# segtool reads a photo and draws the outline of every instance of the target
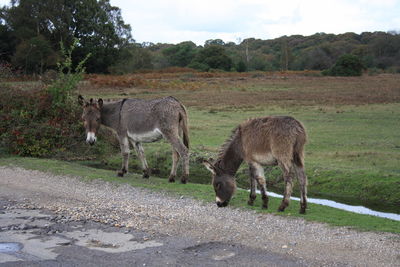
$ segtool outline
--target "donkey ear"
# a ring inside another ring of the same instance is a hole
[[[222,182],[217,182],[216,185],[215,185],[217,190],[221,190],[220,189],[222,185]]]
[[[202,164],[213,174],[214,174],[215,176],[216,172],[215,168],[213,164],[207,160],[203,160]]]
[[[100,97],[100,99],[98,99],[98,105],[100,109],[103,107],[103,101]]]
[[[82,96],[83,95],[79,95],[78,97],[78,101],[79,105],[83,106],[85,104],[85,100],[84,99]]]

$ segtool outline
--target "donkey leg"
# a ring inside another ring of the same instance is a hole
[[[296,166],[295,168],[297,176],[299,182],[300,190],[300,213],[303,214],[306,212],[307,204],[307,177],[306,175],[303,167]]]
[[[280,164],[283,171],[283,173],[285,184],[284,196],[280,206],[279,205],[278,211],[284,211],[287,206],[289,206],[290,198],[292,191],[292,179],[290,169],[291,168],[286,165],[282,164]]]
[[[248,204],[249,205],[253,206],[256,198],[256,180],[252,172],[252,168],[250,167],[249,166],[250,174],[250,193],[249,197]]]
[[[145,178],[149,178],[150,173],[149,169],[145,156],[143,147],[141,143],[139,142],[135,142],[134,145],[136,152],[140,160],[142,165],[143,175],[142,177]]]
[[[188,149],[178,137],[178,133],[174,134],[170,132],[164,132],[164,137],[171,143],[172,147],[172,149],[176,150],[178,152],[179,156],[183,161],[183,173],[181,179],[181,183],[186,184],[188,180],[189,172],[189,151]]]
[[[123,158],[121,170],[118,171],[117,174],[120,177],[122,177],[127,173],[128,169],[129,155],[130,151],[128,139],[127,137],[121,137],[120,140],[120,145],[122,157]]]
[[[179,160],[179,156],[178,152],[174,149],[172,149],[172,165],[171,172],[169,178],[169,182],[173,183],[174,181],[175,183],[175,178],[177,173],[177,169]]]
[[[262,202],[263,200],[262,208],[268,209],[268,202],[269,200],[267,195],[266,182],[264,174],[264,170],[262,166],[260,164],[256,163],[250,163],[250,173],[255,180],[257,182],[261,192]]]

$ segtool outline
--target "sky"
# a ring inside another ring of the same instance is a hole
[[[286,35],[310,35],[319,32],[339,34],[349,32],[361,33],[367,31],[400,31],[400,0],[197,0],[110,0],[111,4],[120,8],[125,22],[131,25],[133,38],[139,43],[145,42],[160,43],[179,43],[185,41],[192,41],[199,45],[203,45],[206,40],[213,39],[221,39],[225,42],[233,42],[238,43],[245,38],[271,39]],[[10,0],[0,0],[0,5],[8,4]]]

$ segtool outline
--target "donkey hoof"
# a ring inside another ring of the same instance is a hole
[[[169,183],[174,183],[175,181],[175,177],[174,176],[170,176],[168,180]]]
[[[185,175],[181,177],[181,182],[182,184],[186,184],[188,180],[188,177]]]
[[[144,173],[142,176],[142,178],[147,179],[149,178],[149,174],[148,173]]]
[[[304,208],[300,208],[299,213],[301,214],[305,214],[306,213],[306,209]]]
[[[278,209],[279,212],[283,212],[284,211],[286,207],[284,207],[280,206]]]
[[[123,177],[124,176],[124,172],[119,171],[118,173],[117,171],[117,176],[119,177]]]

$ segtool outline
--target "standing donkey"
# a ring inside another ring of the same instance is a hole
[[[227,140],[221,149],[218,159],[214,162],[204,160],[203,163],[212,174],[212,182],[216,195],[216,202],[219,207],[227,206],[236,188],[234,176],[243,161],[248,162],[250,173],[250,194],[248,204],[253,206],[256,195],[256,182],[260,189],[263,201],[262,208],[268,208],[268,199],[264,171],[262,165],[272,166],[279,165],[282,170],[285,183],[284,197],[278,210],[283,212],[289,204],[290,198],[292,191],[292,175],[294,171],[298,178],[301,196],[300,201],[300,213],[305,213],[307,205],[307,177],[304,171],[304,147],[307,138],[304,126],[300,122],[293,118],[288,116],[268,116],[270,117],[257,118],[246,121],[241,124],[233,130],[231,138]]]
[[[78,97],[79,102],[83,107],[83,113],[82,117],[87,135],[86,142],[93,146],[96,140],[96,134],[101,124],[112,129],[117,134],[123,159],[121,170],[118,171],[118,176],[122,177],[128,170],[128,165],[130,149],[129,141],[131,142],[142,164],[143,172],[143,178],[148,178],[150,173],[141,142],[147,143],[158,141],[163,137],[172,144],[172,167],[168,182],[175,182],[176,173],[179,159],[183,159],[183,173],[181,179],[181,183],[187,183],[189,172],[189,147],[188,124],[188,116],[185,107],[178,100],[173,97],[168,97],[150,100],[134,99],[124,99],[118,102],[104,103],[101,98],[96,102],[91,99],[87,103],[82,96]]]

